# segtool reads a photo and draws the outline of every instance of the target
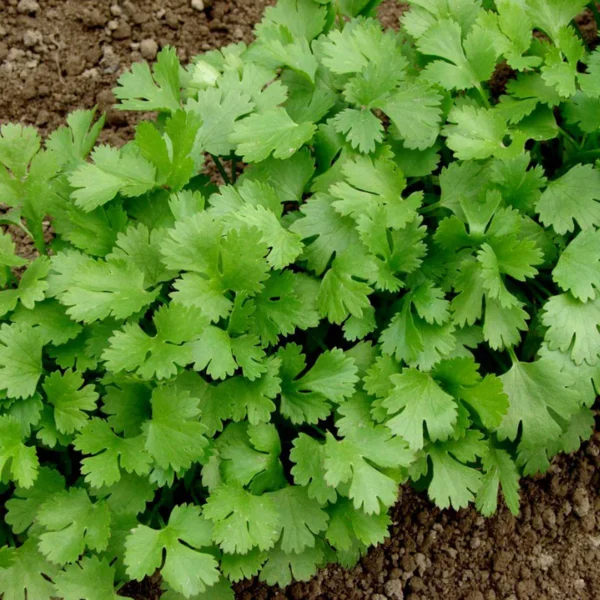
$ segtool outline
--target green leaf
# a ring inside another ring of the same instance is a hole
[[[208,429],[198,421],[200,411],[198,407],[198,399],[190,396],[189,392],[182,390],[175,386],[164,386],[155,389],[152,395],[152,418],[144,424],[143,429],[146,438],[145,449],[159,466],[164,469],[171,468],[175,470],[188,469],[194,462],[201,461],[205,456],[205,449],[208,443],[204,435]]]
[[[14,416],[2,415],[0,419],[0,481],[15,481],[20,487],[28,488],[33,485],[37,477],[39,466],[39,462],[35,448],[27,446],[23,441],[22,425]]]
[[[160,530],[152,529],[144,525],[139,525],[127,537],[125,551],[125,561],[128,576],[139,581],[152,574],[161,566],[165,551],[166,555],[161,571],[162,576],[167,584],[174,590],[189,598],[203,592],[219,580],[218,563],[212,555],[200,550],[211,546],[211,524],[202,516],[198,507],[186,504],[173,507],[167,526]]]
[[[333,503],[336,501],[337,495],[335,488],[328,486],[325,480],[325,446],[321,444],[316,440],[303,433],[301,433],[293,443],[293,448],[290,453],[290,458],[295,465],[291,470],[295,483],[307,488],[309,498],[316,499],[322,506],[328,502]]]
[[[115,97],[122,101],[117,107],[123,110],[154,111],[174,112],[180,108],[180,83],[179,74],[180,66],[175,49],[168,46],[160,51],[151,72],[147,63],[138,62],[133,64],[130,71],[121,75],[118,81],[118,86],[114,90]]]
[[[262,114],[254,114],[237,122],[229,139],[237,146],[237,152],[247,162],[259,162],[266,159],[271,155],[277,159],[285,159],[290,157],[314,136],[316,128],[312,123],[297,124],[293,121],[285,110],[281,107],[267,111]]]
[[[121,438],[114,433],[106,421],[94,417],[78,434],[73,443],[74,448],[86,455],[92,454],[95,456],[84,458],[81,462],[81,471],[85,476],[85,481],[92,487],[110,486],[118,482],[121,478],[121,470],[142,475],[149,474],[152,459],[144,450],[144,440],[142,436],[131,438]]]
[[[23,545],[18,548],[1,547],[0,552],[0,591],[3,595],[3,600],[23,600],[44,599],[53,597],[57,592],[52,580],[58,574],[58,568],[50,563],[38,552],[34,539],[28,539]]]
[[[479,27],[474,27],[466,36],[463,43],[461,28],[458,22],[446,18],[438,21],[425,32],[417,41],[417,47],[421,54],[443,58],[429,63],[424,69],[423,76],[432,83],[436,83],[449,90],[462,90],[475,87],[481,89],[480,83],[489,80],[495,67],[497,55],[496,51],[489,42],[488,32]]]
[[[374,151],[377,144],[382,142],[383,138],[383,125],[379,119],[368,109],[360,110],[351,108],[347,108],[334,117],[331,122],[338,132],[346,135],[346,138],[353,148],[367,154]]]
[[[442,96],[432,88],[418,81],[403,84],[382,103],[378,106],[389,116],[406,148],[423,150],[433,145],[439,133],[442,113],[441,108]]]
[[[106,550],[110,534],[110,513],[105,503],[101,501],[94,503],[90,500],[85,490],[80,488],[72,488],[57,493],[50,497],[43,503],[38,511],[37,520],[45,532],[39,536],[39,549],[51,562],[61,565],[73,563],[83,554],[86,548],[100,552]]]
[[[557,233],[563,234],[573,231],[575,222],[582,230],[587,231],[600,224],[600,188],[600,171],[589,165],[576,165],[559,178],[550,182],[535,206],[543,225],[552,226]]]
[[[477,457],[482,455],[485,448],[481,441],[482,434],[478,431],[470,430],[465,438],[458,440],[453,440],[440,444],[431,445],[427,451],[431,460],[432,478],[428,492],[431,499],[440,508],[444,509],[450,506],[455,510],[463,509],[474,500],[481,487],[482,479],[480,472],[468,464],[475,462]]]
[[[307,581],[316,574],[318,567],[322,566],[325,561],[325,556],[320,544],[312,548],[308,548],[299,554],[289,554],[285,552],[278,546],[269,551],[265,564],[261,571],[260,580],[265,582],[269,585],[278,585],[284,587],[290,584],[293,580],[298,581]]]
[[[353,500],[356,509],[362,508],[366,514],[380,514],[382,505],[386,507],[393,505],[397,498],[397,483],[380,469],[389,469],[408,466],[413,460],[414,456],[401,438],[393,437],[388,429],[383,426],[371,429],[363,428],[354,432],[339,442],[328,433],[325,451],[325,480],[329,486],[338,488],[341,484],[349,484],[348,497]]]
[[[464,160],[482,160],[490,157],[503,158],[513,158],[522,152],[526,136],[515,130],[508,136],[506,122],[500,113],[493,109],[477,108],[473,106],[466,105],[461,107],[454,107],[448,117],[449,124],[445,126],[442,133],[447,137],[447,144],[454,152],[457,159]]]
[[[298,486],[289,486],[275,492],[271,495],[278,509],[280,516],[282,534],[280,540],[280,545],[283,552],[290,554],[298,554],[309,548],[315,547],[318,534],[327,529],[328,516],[317,501],[310,498],[305,488]]]
[[[342,350],[334,349],[320,354],[312,367],[306,372],[306,358],[297,344],[292,343],[279,350],[277,354],[282,360],[281,374],[281,413],[295,424],[305,423],[315,423],[327,417],[331,410],[331,403],[340,403],[353,394],[358,381],[357,370],[353,359],[346,356]]]
[[[11,325],[6,324],[0,325],[0,389],[6,390],[7,396],[15,398],[26,398],[33,395],[43,371],[42,366],[42,349],[44,344],[39,329],[16,323]]]
[[[424,445],[424,429],[432,441],[445,440],[453,434],[458,412],[456,403],[453,397],[442,390],[429,374],[421,372],[415,369],[404,369],[401,374],[390,375],[390,381],[394,385],[388,397],[384,400],[383,405],[392,417],[386,424],[393,433],[405,439],[413,450],[421,449]]]
[[[51,343],[57,346],[64,344],[78,336],[83,329],[81,325],[70,320],[65,309],[56,300],[48,299],[38,303],[31,309],[27,309],[20,305],[11,316],[11,321],[25,327],[33,327],[40,335],[45,345]]]
[[[47,467],[41,467],[34,484],[30,487],[20,487],[16,489],[12,498],[6,502],[7,513],[5,519],[12,529],[15,534],[20,534],[26,531],[35,521],[38,510],[47,498],[58,492],[63,490],[65,485],[65,480],[59,472]]]
[[[600,232],[596,230],[587,230],[578,234],[562,253],[553,272],[553,279],[562,289],[570,291],[574,297],[584,302],[594,298],[600,289]]]
[[[155,186],[156,176],[155,167],[143,157],[131,151],[127,152],[103,145],[96,148],[92,154],[93,164],[89,163],[81,164],[69,177],[69,182],[75,190],[73,197],[77,206],[88,212],[109,202],[119,194],[129,197],[140,196],[149,191]]]
[[[204,509],[204,515],[213,522],[214,526],[212,538],[224,552],[245,554],[255,547],[265,550],[273,547],[280,534],[280,517],[274,500],[268,495],[257,496],[253,495],[237,485],[231,485],[220,486],[209,496]]]
[[[56,254],[51,260],[52,267],[49,277],[49,294],[57,297],[60,303],[67,307],[67,313],[75,320],[89,323],[105,319],[110,316],[120,319],[126,318],[146,307],[157,297],[159,290],[148,291],[143,272],[138,269],[132,262],[122,260],[98,261],[74,252]]]
[[[565,373],[558,373],[552,362],[543,358],[531,363],[515,362],[509,371],[501,377],[504,389],[510,401],[508,412],[498,430],[499,439],[515,440],[521,431],[519,449],[525,450],[544,446],[561,435],[562,429],[557,419],[568,421],[579,409],[578,394],[570,387],[574,380]]]
[[[49,272],[50,264],[48,257],[37,257],[29,266],[22,276],[17,289],[0,291],[0,315],[3,316],[8,312],[14,310],[18,303],[28,309],[33,309],[36,303],[43,301],[48,287],[47,282],[43,280]]]
[[[41,139],[35,127],[25,127],[19,124],[8,123],[0,126],[0,164],[4,165],[16,178],[21,179],[27,175],[27,169],[30,162],[40,149],[41,143]]]
[[[48,403],[54,407],[54,419],[59,432],[69,434],[82,429],[89,419],[87,412],[95,411],[98,396],[93,385],[84,385],[84,380],[80,373],[75,372],[69,369],[63,373],[56,371],[46,377],[42,386],[46,395]]]
[[[477,495],[476,502],[477,509],[481,511],[484,516],[490,516],[496,512],[498,504],[498,493],[501,488],[506,505],[514,516],[519,514],[519,472],[510,455],[504,450],[495,447],[490,443],[487,451],[482,458],[484,474],[481,487]]]
[[[569,354],[573,361],[578,365],[585,361],[592,366],[598,362],[600,355],[600,297],[583,302],[567,293],[551,297],[545,305],[542,317],[542,322],[548,329],[545,337],[551,350],[556,349]]]
[[[69,565],[54,578],[57,592],[63,600],[115,600],[123,597],[114,592],[115,582],[115,568],[106,560],[94,556],[90,557],[83,557],[78,563]]]

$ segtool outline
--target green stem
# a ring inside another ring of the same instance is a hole
[[[558,130],[563,137],[571,142],[575,148],[580,152],[581,148],[578,142],[565,130],[559,126],[557,126]]]
[[[327,432],[321,428],[315,425],[310,425],[311,428],[316,432],[322,436],[325,437],[327,436]]]
[[[590,159],[594,160],[596,159],[600,159],[600,149],[596,149],[592,150],[579,152],[574,156],[571,163],[579,162],[583,162],[581,161],[589,158]]]
[[[431,213],[440,208],[443,208],[441,204],[441,200],[426,206],[419,209],[419,213],[423,215]]]
[[[518,363],[519,361],[513,348],[508,348],[508,352],[510,357],[513,364]]]
[[[220,160],[217,156],[211,154],[211,156],[218,170],[224,181],[227,185],[230,185],[231,183],[230,179],[222,164]]]
[[[482,100],[484,105],[486,108],[490,108],[490,102],[481,85],[477,85],[476,88]]]

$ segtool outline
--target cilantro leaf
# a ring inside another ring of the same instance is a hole
[[[117,107],[123,110],[158,111],[171,112],[177,111],[180,107],[180,66],[175,49],[168,46],[160,51],[151,73],[148,63],[134,63],[130,71],[121,75],[118,81],[118,85],[114,90],[115,97],[122,101]]]
[[[561,255],[553,272],[553,279],[562,289],[570,291],[574,297],[584,302],[594,298],[600,289],[600,233],[596,230],[587,230],[578,234],[565,249]]]
[[[237,147],[237,151],[246,162],[259,162],[266,159],[272,154],[274,158],[279,159],[289,158],[306,143],[312,138],[316,129],[313,124],[307,122],[299,124],[294,122],[284,108],[278,107],[261,114],[254,114],[235,123],[233,131],[229,138]]]
[[[431,440],[445,440],[453,434],[458,412],[454,398],[442,390],[429,374],[413,369],[404,369],[401,374],[390,375],[390,380],[393,386],[389,396],[384,400],[383,405],[392,417],[386,424],[393,433],[405,439],[412,449],[424,448],[424,427]]]
[[[582,230],[586,231],[600,224],[600,194],[600,171],[589,165],[576,165],[559,178],[550,182],[535,206],[543,225],[552,226],[557,233],[563,234],[573,231],[575,222]]]
[[[58,568],[47,561],[37,549],[34,539],[28,539],[20,548],[10,548],[5,546],[0,549],[0,591],[3,595],[4,600],[24,600],[24,598],[52,598],[57,592],[52,580],[58,573]]]
[[[521,431],[519,448],[526,450],[544,445],[560,436],[563,431],[557,419],[567,420],[578,411],[578,395],[570,386],[574,381],[565,373],[558,373],[551,361],[543,358],[531,363],[516,362],[507,373],[501,376],[505,392],[510,400],[509,409],[498,430],[499,439],[515,440]]]
[[[50,561],[56,564],[69,564],[74,562],[84,553],[85,549],[95,550],[101,552],[107,548],[110,532],[110,513],[104,501],[93,503],[84,489],[78,488],[71,488],[57,493],[47,499],[40,508],[37,515],[37,520],[45,532],[39,536],[39,549]]]
[[[200,412],[197,398],[191,397],[189,392],[179,389],[175,386],[162,386],[154,390],[151,401],[152,409],[152,418],[143,425],[143,430],[146,437],[145,449],[161,468],[172,468],[176,470],[187,469],[195,462],[202,460],[205,456],[205,449],[208,443],[204,435],[207,429],[198,419]]]
[[[4,480],[7,476],[10,481],[15,481],[19,486],[28,488],[33,485],[38,474],[39,462],[36,449],[25,444],[23,438],[22,425],[15,417],[3,414],[0,418],[0,476]]]
[[[69,434],[82,429],[90,418],[87,412],[95,411],[98,394],[92,384],[84,385],[84,380],[80,373],[69,370],[62,373],[55,371],[46,377],[42,386],[46,395],[48,403],[54,407],[53,412],[55,423],[59,432]]]
[[[113,600],[121,597],[114,592],[115,580],[115,568],[105,559],[101,559],[95,555],[91,557],[84,557],[77,563],[69,565],[55,577],[56,592],[65,600],[79,600],[83,598],[87,600]]]
[[[260,580],[265,582],[269,585],[279,585],[284,587],[290,584],[293,580],[300,581],[307,581],[315,574],[319,566],[322,566],[325,560],[325,555],[320,544],[311,548],[305,549],[302,553],[296,554],[290,554],[283,551],[279,545],[269,551],[267,555],[266,561],[261,571]]]
[[[37,328],[17,323],[10,325],[6,323],[0,326],[0,389],[6,390],[9,397],[18,398],[26,398],[34,394],[38,381],[42,374],[42,350],[44,343],[41,334]]]
[[[156,180],[156,171],[154,166],[144,158],[132,151],[128,152],[103,145],[96,148],[92,153],[93,164],[87,163],[80,165],[69,177],[69,182],[75,190],[73,197],[77,206],[88,212],[111,201],[119,193],[127,197],[140,196],[153,188]]]
[[[330,402],[339,403],[353,394],[358,379],[356,375],[357,369],[352,359],[346,356],[342,350],[336,349],[322,353],[311,368],[306,372],[306,360],[299,345],[291,343],[278,351],[277,355],[282,359],[281,373],[281,413],[295,424],[304,423],[315,423],[327,417],[331,410]]]
[[[48,286],[47,282],[43,280],[48,273],[50,266],[48,257],[38,257],[29,266],[21,278],[17,289],[0,291],[0,315],[3,316],[8,312],[13,311],[19,303],[27,309],[32,309],[36,303],[43,301]]]
[[[413,455],[401,438],[393,437],[387,428],[378,428],[357,430],[340,441],[328,434],[325,449],[325,480],[329,486],[337,488],[342,484],[349,484],[348,497],[353,500],[356,509],[363,509],[366,514],[380,514],[381,506],[390,507],[397,499],[397,484],[390,476],[380,470],[407,466],[413,461]]]
[[[265,550],[273,547],[280,534],[280,517],[274,500],[268,495],[257,496],[253,495],[237,485],[229,484],[217,488],[209,497],[204,509],[204,515],[214,523],[213,539],[224,552],[245,554],[255,547]]]
[[[513,515],[517,515],[519,511],[519,472],[509,453],[504,450],[495,447],[490,443],[488,449],[482,458],[484,474],[481,487],[476,498],[476,507],[486,516],[496,513],[498,502],[498,493],[501,488],[507,506]]]
[[[171,588],[188,598],[200,593],[217,582],[219,578],[218,563],[212,555],[199,550],[211,546],[211,524],[201,515],[198,507],[186,504],[173,507],[167,526],[158,531],[144,525],[140,525],[130,533],[126,540],[125,559],[128,576],[139,581],[151,574],[160,566],[163,560],[163,553],[166,552],[166,558],[161,573]]]

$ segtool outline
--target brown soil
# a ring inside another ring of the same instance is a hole
[[[505,510],[487,521],[471,509],[457,513],[435,509],[422,495],[405,486],[395,512],[391,539],[381,546],[373,549],[353,571],[334,567],[326,568],[307,584],[294,584],[284,591],[248,581],[237,587],[237,600],[515,600],[592,600],[600,598],[600,432],[576,456],[559,458],[546,476],[524,482],[521,515],[515,519]],[[38,126],[43,134],[62,124],[68,111],[95,106],[108,111],[108,127],[103,139],[117,144],[131,137],[135,117],[109,109],[113,100],[110,91],[119,75],[131,64],[167,44],[176,46],[182,60],[232,41],[251,40],[251,29],[271,0],[204,0],[205,10],[194,9],[189,0],[2,0],[0,8],[0,122],[16,121]],[[159,596],[159,581],[153,577],[140,585],[128,585],[121,593],[140,600],[156,600]],[[402,7],[389,0],[379,10],[385,26],[395,27]],[[591,39],[596,25],[586,16],[579,23]]]

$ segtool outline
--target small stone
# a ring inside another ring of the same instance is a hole
[[[65,70],[69,76],[77,76],[83,73],[85,69],[85,61],[84,57],[78,54],[69,54],[65,64]]]
[[[173,29],[177,29],[179,26],[179,20],[177,16],[174,12],[169,11],[165,15],[165,20],[168,26]]]
[[[386,597],[381,594],[374,594],[371,600],[387,600]]]
[[[591,508],[590,503],[589,496],[587,492],[584,488],[577,488],[573,495],[573,507],[575,512],[580,518],[585,516],[589,513]]]
[[[205,9],[205,5],[203,0],[191,0],[191,4],[192,8],[198,11],[204,11]]]
[[[113,31],[112,37],[117,40],[124,40],[130,38],[132,31],[131,26],[125,22],[121,22],[117,28]]]
[[[157,42],[153,39],[146,39],[141,42],[140,47],[140,51],[142,56],[147,60],[153,60],[156,56],[158,52],[158,46]]]
[[[5,37],[8,33],[6,29],[0,25],[0,38],[1,38]]]
[[[243,39],[244,35],[244,32],[241,27],[236,27],[233,32],[234,37],[237,39]]]
[[[41,31],[31,29],[27,29],[23,35],[23,41],[24,45],[28,48],[32,48],[38,44],[42,42],[43,38]]]
[[[17,6],[17,11],[22,14],[32,14],[36,13],[39,8],[38,2],[34,0],[20,0]]]
[[[121,16],[123,12],[121,7],[117,4],[113,4],[112,6],[111,4],[110,10],[111,14],[116,17]]]
[[[108,22],[107,26],[110,31],[115,31],[119,26],[119,22],[117,19],[113,19]]]
[[[85,70],[81,75],[82,78],[87,79],[95,79],[99,76],[98,70],[94,67],[95,68],[90,68]]]
[[[384,588],[385,593],[390,600],[403,600],[404,597],[402,581],[395,579],[389,581],[385,583]]]
[[[38,126],[46,125],[49,122],[50,118],[50,114],[47,110],[43,109],[41,109],[38,114],[36,118],[35,124]]]
[[[497,572],[505,572],[508,568],[514,558],[514,553],[507,551],[500,551],[494,556],[493,561],[494,570]]]
[[[156,12],[156,17],[157,19],[161,19],[165,16],[166,12],[166,9],[162,8]]]
[[[116,102],[116,98],[111,90],[102,90],[96,97],[96,103],[100,112],[105,112],[113,106]]]
[[[93,9],[83,12],[81,18],[82,22],[88,27],[93,28],[98,27],[102,27],[106,24],[108,20],[106,16],[97,8],[93,8]]]

